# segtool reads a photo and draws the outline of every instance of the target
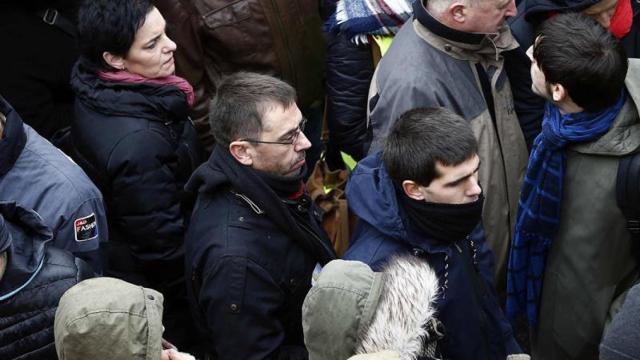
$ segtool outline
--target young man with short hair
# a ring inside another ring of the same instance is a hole
[[[562,14],[549,19],[542,26],[534,44],[528,51],[531,61],[532,90],[547,100],[542,131],[535,140],[520,200],[520,207],[509,262],[507,312],[512,318],[525,312],[532,327],[532,351],[536,359],[594,359],[598,357],[598,347],[606,321],[618,310],[626,292],[638,278],[639,267],[637,254],[633,250],[634,242],[627,229],[625,218],[616,204],[616,176],[621,157],[640,150],[640,127],[636,105],[640,99],[638,88],[638,62],[628,62],[623,46],[604,28],[592,19],[580,14]]]
[[[350,247],[344,259],[363,261],[377,271],[391,256],[404,254],[417,256],[430,264],[438,276],[440,288],[439,299],[436,303],[438,318],[444,325],[445,337],[439,344],[442,355],[448,359],[505,359],[507,355],[519,353],[520,349],[513,336],[511,328],[502,313],[493,285],[493,260],[479,225],[484,199],[478,180],[480,162],[477,143],[467,121],[444,108],[419,108],[404,113],[390,131],[383,150],[363,159],[354,170],[347,187],[347,196],[350,207],[359,219]]]
[[[335,253],[319,222],[320,214],[306,192],[302,179],[305,172],[305,152],[311,145],[303,132],[306,121],[297,106],[295,90],[289,85],[271,76],[248,73],[237,73],[221,80],[211,105],[210,120],[216,146],[209,160],[195,172],[186,187],[198,197],[186,239],[186,270],[190,302],[208,355],[218,359],[305,358],[301,319],[301,309],[304,298],[311,285],[311,276],[317,263],[323,265],[335,258]]]

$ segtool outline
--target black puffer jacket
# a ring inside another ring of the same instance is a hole
[[[236,163],[227,150],[216,147],[210,159],[197,170],[186,187],[199,195],[186,241],[186,272],[191,280],[188,285],[190,304],[202,337],[201,343],[206,345],[206,353],[216,359],[307,359],[303,341],[301,311],[303,300],[311,285],[311,275],[317,263],[325,264],[336,257],[331,245],[319,223],[318,212],[306,193],[297,200],[282,200],[248,168]]]
[[[367,103],[369,87],[374,68],[370,44],[357,45],[349,40],[344,33],[327,33],[328,42],[327,56],[327,122],[330,133],[331,145],[338,150],[346,152],[357,160],[361,159],[366,155],[368,146],[367,139]]]
[[[9,241],[7,269],[0,279],[0,359],[42,360],[57,359],[55,348],[53,327],[55,313],[60,298],[65,291],[79,282],[94,276],[88,265],[68,252],[48,246],[53,234],[37,213],[19,206],[11,202],[1,202],[0,207],[0,244]]]
[[[77,118],[72,127],[72,134],[78,162],[102,191],[107,207],[111,249],[125,245],[131,251],[117,252],[122,258],[110,257],[109,269],[127,280],[140,285],[153,287],[162,279],[174,277],[182,268],[182,246],[187,217],[192,208],[184,201],[183,186],[200,162],[199,147],[194,129],[186,114],[188,110],[185,95],[175,87],[144,84],[126,84],[102,81],[78,62],[73,73],[72,82],[77,98],[75,110]]]
[[[545,100],[531,91],[530,61],[526,54],[527,49],[533,44],[536,28],[547,18],[549,13],[576,11],[581,11],[601,0],[524,0],[518,6],[518,15],[508,20],[512,33],[520,45],[517,49],[504,53],[505,59],[505,68],[509,77],[514,99],[514,103],[529,149],[535,137],[540,133]],[[640,4],[636,1],[632,1],[633,23],[630,31],[621,41],[630,58],[640,58]]]

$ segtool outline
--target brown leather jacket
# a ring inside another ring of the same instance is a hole
[[[179,45],[176,54],[177,75],[184,77],[195,87],[197,99],[192,115],[203,143],[211,150],[213,143],[207,119],[209,100],[215,92],[215,85],[223,74],[243,70],[270,74],[281,78],[294,86],[297,92],[299,106],[304,107],[323,97],[324,49],[318,0],[153,0],[155,5],[167,20],[169,36]]]

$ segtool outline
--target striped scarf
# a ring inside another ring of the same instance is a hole
[[[356,43],[367,43],[367,35],[395,35],[403,24],[410,18],[413,12],[412,7],[413,0],[340,0],[337,4],[336,13],[330,17],[325,26],[326,31],[334,33],[344,33],[352,41]]]
[[[616,104],[598,113],[582,112],[562,115],[557,106],[547,102],[541,132],[535,140],[519,200],[519,208],[514,237],[511,247],[507,276],[507,316],[514,318],[525,311],[530,325],[536,324],[547,252],[559,227],[560,219],[560,205],[562,197],[566,161],[564,150],[567,144],[594,140],[607,132],[625,102],[624,92]]]

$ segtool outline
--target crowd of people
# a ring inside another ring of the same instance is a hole
[[[640,359],[640,130],[640,19],[637,0],[156,0],[10,1],[0,4],[0,41],[9,51],[0,57],[0,359],[288,359],[292,360],[369,359],[512,359]],[[325,164],[328,172],[350,173],[344,188],[320,185],[322,195],[344,195],[349,208],[327,217],[304,183],[320,169],[315,163]],[[349,244],[338,243],[329,227],[342,224]]]

